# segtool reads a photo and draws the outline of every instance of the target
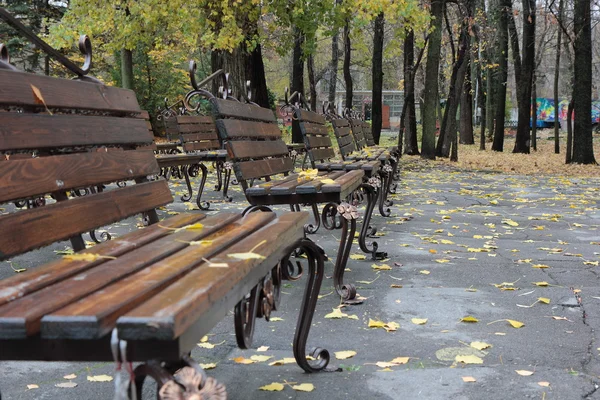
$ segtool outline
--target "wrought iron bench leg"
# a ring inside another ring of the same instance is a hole
[[[187,187],[188,193],[182,196],[181,199],[184,203],[190,201],[193,195],[193,189],[191,185],[190,179],[188,171],[189,166],[186,165],[181,167],[181,171],[185,179]]]
[[[356,296],[356,287],[352,284],[344,284],[343,280],[345,269],[350,253],[353,238],[356,231],[356,222],[357,212],[355,207],[348,204],[327,203],[323,209],[322,218],[323,226],[329,230],[337,229],[341,228],[341,235],[333,275],[334,287],[337,294],[341,297],[343,302],[351,302]]]
[[[208,173],[207,168],[204,164],[200,163],[199,166],[200,169],[202,174],[197,196],[196,201],[197,206],[202,210],[208,210],[210,207],[210,202],[207,201],[203,202],[201,201],[201,197],[203,193],[204,188],[207,178]]]
[[[374,208],[377,202],[378,193],[372,185],[362,183],[357,190],[359,190],[363,192],[367,199],[367,203],[365,208],[365,212],[363,222],[358,240],[361,250],[366,253],[370,253],[373,260],[383,259],[387,257],[387,253],[377,251],[378,247],[378,243],[374,241],[367,243],[366,240],[367,236],[372,235],[376,232],[376,228],[369,226]]]
[[[224,172],[223,193],[223,199],[226,201],[231,202],[232,200],[232,196],[229,196],[228,193],[229,186],[231,179],[232,168],[232,164],[228,162],[225,162],[224,167]]]
[[[217,183],[215,186],[214,190],[218,192],[219,191],[221,191],[223,184],[223,161],[216,161],[215,164],[215,168],[217,176]]]

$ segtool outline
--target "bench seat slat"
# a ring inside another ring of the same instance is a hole
[[[0,81],[3,85],[0,89],[0,105],[13,105],[29,107],[43,108],[33,93],[32,85],[38,89],[48,108],[62,108],[82,110],[83,109],[118,112],[141,113],[134,91],[95,83],[55,78],[46,76],[14,71],[0,70]]]
[[[109,145],[121,145],[133,143],[144,143],[151,144],[153,139],[144,120],[135,118],[126,118],[94,116],[33,114],[9,113],[1,113],[0,136],[0,152],[13,150],[32,150],[50,148]]]
[[[299,175],[295,175],[296,179],[292,180],[287,180],[281,183],[279,182],[274,182],[272,187],[270,187],[269,193],[273,195],[283,195],[292,194],[296,192],[296,188],[304,183],[308,182],[302,179]],[[325,172],[320,172],[317,179],[324,179],[327,173]]]
[[[335,153],[333,149],[334,148],[328,147],[330,148],[321,148],[309,150],[309,154],[310,154],[313,161],[322,160],[326,160],[335,157]]]
[[[361,183],[364,175],[364,171],[360,170],[352,170],[354,171],[349,171],[337,179],[336,179],[334,184],[326,184],[321,187],[321,191],[324,193],[331,193],[338,192],[342,193],[341,197],[344,198],[348,194],[357,188]]]
[[[188,246],[180,251],[114,283],[107,287],[42,318],[41,334],[43,338],[92,339],[99,338],[107,334],[114,328],[117,318],[138,306],[178,279],[187,280],[186,274],[203,263],[203,258],[209,259],[215,255],[246,237],[275,219],[275,213],[251,213],[244,219],[233,222],[222,229],[202,238],[213,242],[205,245]]]
[[[181,137],[183,143],[191,142],[204,141],[218,141],[216,130],[213,132],[196,133],[182,134]]]
[[[114,260],[109,260],[96,267],[73,276],[4,305],[0,307],[0,338],[15,339],[33,335],[39,332],[41,318],[45,315],[51,313],[100,289],[173,254],[188,246],[187,242],[199,240],[229,224],[233,220],[240,218],[236,213],[228,215],[209,217],[202,222],[205,227],[201,230],[185,230],[176,232],[123,255]]]
[[[183,144],[183,148],[185,152],[199,151],[206,150],[219,149],[220,145],[218,140],[209,140],[211,141],[188,142]]]
[[[325,116],[317,113],[299,108],[296,108],[295,111],[296,116],[298,119],[312,124],[325,125],[326,121]]]
[[[0,226],[11,227],[0,231],[0,260],[51,244],[57,241],[67,239],[77,234],[119,221],[133,215],[165,205],[173,201],[171,193],[165,180],[144,183],[86,196],[27,210],[15,212],[4,216],[0,216]]]
[[[22,160],[11,160],[0,163],[0,203],[22,199],[33,196],[123,180],[127,180],[159,173],[152,151],[111,151],[109,152],[95,152],[61,155],[46,157],[30,158]],[[87,171],[83,175],[82,171]],[[48,179],[49,175],[53,179]]]
[[[302,123],[304,131],[307,135],[316,135],[327,136],[328,134],[328,130],[327,126],[311,123]]]
[[[8,302],[24,296],[107,261],[106,257],[91,261],[71,261],[60,259],[36,268],[0,281],[0,306]],[[100,244],[82,251],[81,253],[89,253],[112,257],[117,257],[171,233],[167,228],[177,228],[204,220],[205,214],[182,214],[160,222],[160,226],[155,224],[145,228]]]
[[[321,188],[325,184],[321,181],[324,179],[332,179],[334,180],[346,173],[343,171],[335,171],[321,177],[317,179],[312,180],[296,187],[296,193],[300,194],[311,193],[317,193]]]
[[[245,238],[211,261],[215,263],[227,263],[229,268],[210,268],[204,265],[194,270],[183,279],[178,281],[117,321],[117,327],[120,337],[126,340],[139,339],[154,339],[167,340],[179,337],[189,330],[193,330],[196,338],[208,333],[212,326],[202,322],[206,320],[219,321],[237,302],[238,298],[227,294],[232,293],[248,293],[290,249],[297,240],[303,237],[303,226],[308,219],[308,213],[304,212],[286,213],[253,235]],[[227,257],[226,253],[240,253],[247,252],[259,245],[265,238],[267,242],[257,247],[255,253],[269,255],[265,260],[260,259],[238,260]],[[269,240],[269,238],[278,238],[278,240]]]
[[[178,115],[175,120],[179,124],[185,125],[188,124],[213,124],[213,118],[209,116],[191,115]]]

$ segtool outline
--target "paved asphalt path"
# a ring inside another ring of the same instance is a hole
[[[225,384],[231,399],[347,399],[359,398],[414,399],[600,399],[600,345],[595,334],[600,324],[600,288],[598,282],[600,254],[600,213],[597,206],[600,179],[581,179],[550,176],[520,176],[458,170],[409,158],[403,160],[403,174],[390,218],[375,217],[374,222],[380,229],[379,246],[389,253],[389,260],[375,265],[389,264],[391,270],[374,270],[370,260],[349,260],[346,281],[355,283],[365,303],[343,308],[343,312],[359,319],[328,319],[324,317],[339,305],[329,278],[324,281],[308,345],[324,347],[332,353],[331,364],[342,371],[307,375],[294,364],[268,366],[269,362],[292,356],[291,343],[304,280],[284,285],[281,312],[274,314],[283,320],[257,323],[254,347],[269,346],[266,352],[236,349],[231,314],[213,329],[206,342],[216,345],[211,349],[197,347],[192,355],[199,362],[217,364],[207,373]],[[88,382],[87,377],[115,373],[113,364],[4,362],[0,364],[0,385],[3,399],[113,399],[113,382]],[[63,249],[68,243],[62,243],[14,260],[13,268],[29,268],[58,256],[52,251]],[[321,231],[313,237],[332,258],[335,254],[338,232]],[[239,210],[246,202],[239,191],[233,191],[234,203],[214,203],[214,210]],[[118,235],[135,228],[140,220],[132,219],[106,229]],[[400,324],[396,331],[368,327],[369,319]],[[270,360],[246,365],[234,362],[234,357],[271,356]],[[281,392],[260,391],[259,387],[275,382],[288,383]],[[183,212],[189,208],[178,199],[163,212]],[[293,384],[312,383],[315,389],[310,394],[293,390]],[[376,362],[388,362],[398,357],[409,357],[408,362],[385,368]],[[70,374],[76,374],[74,389],[57,387]],[[355,350],[353,358],[336,360],[334,352]],[[15,274],[7,263],[2,263],[0,279]],[[481,341],[490,346],[479,351],[470,344]],[[481,364],[457,362],[465,355]],[[525,324],[520,328],[511,327],[507,319]],[[412,318],[428,320],[422,325],[413,324]],[[478,322],[460,322],[466,316],[474,317]],[[178,195],[184,186],[173,185]],[[331,275],[332,264],[328,262],[326,272]],[[40,387],[27,390],[29,383]],[[149,399],[154,389],[147,387]]]

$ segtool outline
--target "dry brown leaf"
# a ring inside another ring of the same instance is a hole
[[[251,359],[247,359],[242,356],[241,356],[233,359],[232,359],[234,362],[247,365],[248,364],[252,364],[257,362]]]

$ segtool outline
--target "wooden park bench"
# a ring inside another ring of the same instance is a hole
[[[190,176],[194,177],[198,175],[198,170],[202,174],[196,198],[196,203],[201,210],[209,210],[210,202],[201,200],[208,175],[208,169],[206,164],[213,164],[217,175],[216,191],[223,190],[223,198],[227,201],[232,201],[231,197],[227,194],[230,180],[231,170],[226,168],[226,151],[222,149],[212,117],[199,115],[180,115],[170,119],[176,122],[176,133],[179,138],[179,143],[184,153],[177,154],[157,155],[159,166],[164,169],[166,175],[175,170],[178,176],[184,178],[189,192],[182,197],[182,201],[189,201],[192,196],[192,190]]]
[[[66,80],[20,72],[8,63],[8,57],[1,57],[0,70],[0,158],[17,153],[36,155],[0,161],[0,201],[9,213],[0,217],[0,261],[70,238],[74,253],[0,281],[0,360],[47,361],[114,361],[132,373],[139,399],[146,375],[157,381],[159,398],[182,398],[196,394],[196,398],[226,399],[225,387],[207,376],[189,356],[199,339],[208,332],[234,307],[236,335],[239,346],[250,347],[256,317],[268,317],[277,307],[282,279],[298,279],[288,265],[290,254],[299,247],[307,256],[307,282],[292,348],[297,362],[307,373],[324,369],[330,359],[325,349],[313,355],[318,361],[307,362],[306,344],[323,274],[323,250],[304,237],[303,228],[309,213],[286,213],[278,217],[274,213],[258,212],[250,214],[222,213],[207,217],[200,213],[182,214],[160,221],[155,209],[173,201],[166,180],[157,178],[159,167],[152,150],[142,149],[153,141],[133,91],[106,86],[86,76],[87,70],[75,69],[81,80]],[[87,249],[80,233],[143,213],[151,226]],[[41,197],[48,200],[46,205],[18,211],[9,203]],[[71,190],[105,184],[106,190],[80,197],[69,196]],[[110,182],[128,181],[122,188]],[[130,362],[143,362],[133,370]],[[6,11],[0,8],[0,16],[6,18]],[[63,64],[69,61],[53,54]]]
[[[297,174],[292,173],[293,165],[273,111],[253,104],[248,104],[229,99],[213,98],[214,109],[217,127],[222,140],[224,141],[238,181],[241,185],[248,201],[251,205],[245,212],[268,208],[273,205],[289,205],[293,211],[298,211],[301,205],[306,204],[312,207],[315,223],[306,225],[307,233],[316,233],[322,220],[325,229],[343,228],[334,270],[334,286],[338,294],[345,300],[352,300],[356,294],[354,286],[343,282],[345,266],[348,259],[356,226],[357,210],[351,203],[359,191],[369,197],[373,197],[374,188],[363,182],[364,171],[360,169],[349,171],[303,171]],[[325,204],[322,215],[319,215],[318,204]],[[365,215],[365,221],[370,220],[370,215]]]
[[[387,257],[386,252],[378,252],[378,244],[375,240],[367,243],[367,237],[372,235],[376,232],[376,228],[370,225],[370,219],[375,206],[379,203],[379,209],[382,216],[390,216],[390,210],[383,208],[386,199],[385,184],[388,173],[382,167],[382,162],[376,159],[347,161],[343,160],[337,160],[326,122],[325,116],[303,108],[300,102],[291,103],[299,95],[294,92],[287,103],[294,115],[294,119],[298,124],[304,140],[307,153],[312,167],[320,171],[345,171],[360,170],[364,171],[364,178],[369,185],[374,188],[374,193],[366,195],[366,211],[358,241],[360,247],[363,252],[371,253],[374,259]],[[336,120],[333,123],[335,129]]]

